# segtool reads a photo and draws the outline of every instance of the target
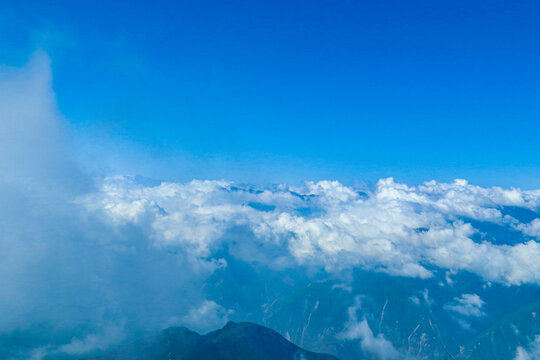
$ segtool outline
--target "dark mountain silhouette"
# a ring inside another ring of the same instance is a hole
[[[183,327],[173,327],[166,329],[156,336],[121,346],[107,354],[86,360],[230,360],[338,360],[333,355],[315,353],[302,349],[290,342],[273,330],[253,323],[244,322],[238,323],[230,322],[221,329],[205,335],[201,335]]]

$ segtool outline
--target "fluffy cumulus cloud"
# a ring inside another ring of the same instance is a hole
[[[485,188],[471,185],[462,179],[448,184],[431,181],[415,187],[397,183],[392,178],[380,180],[373,189],[363,192],[335,181],[306,182],[301,188],[283,185],[263,188],[241,187],[226,181],[194,181],[182,184],[166,183],[156,186],[143,186],[129,177],[104,178],[99,191],[81,200],[86,207],[116,226],[135,225],[144,228],[155,246],[177,248],[197,259],[210,258],[228,239],[227,234],[233,229],[243,228],[252,235],[244,241],[254,243],[253,250],[271,248],[278,252],[282,263],[322,267],[331,272],[358,267],[383,271],[396,275],[424,278],[432,277],[434,268],[447,269],[453,273],[462,270],[476,274],[488,281],[512,285],[540,283],[540,245],[533,237],[538,219],[526,224],[504,212],[505,207],[518,207],[537,214],[540,202],[540,192],[515,189]],[[522,231],[522,241],[514,244],[499,244],[478,238],[479,231],[471,224],[471,220],[494,224],[512,231]],[[252,258],[260,258],[256,253]]]
[[[536,219],[535,219],[529,223],[525,224],[520,224],[515,227],[527,235],[540,239],[540,219],[538,218]]]
[[[453,302],[447,304],[443,307],[448,310],[467,317],[481,317],[486,314],[482,311],[482,308],[485,303],[477,294],[462,294],[462,296],[454,298]]]

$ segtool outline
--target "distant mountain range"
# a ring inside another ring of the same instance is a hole
[[[238,323],[230,322],[221,329],[204,335],[199,334],[184,327],[175,327],[167,328],[157,335],[121,346],[104,355],[85,360],[339,360],[332,355],[316,353],[305,350],[288,341],[276,332],[268,328],[252,323],[244,322]]]
[[[270,287],[276,281],[230,260],[227,276],[216,276],[215,294],[209,293],[210,297],[246,320],[256,322],[272,328],[294,343],[313,351],[332,354],[343,360],[417,359],[428,360],[513,360],[518,347],[527,348],[540,332],[540,289],[535,286],[510,287],[494,284],[483,286],[482,281],[474,276],[464,273],[453,275],[454,282],[450,285],[441,283],[446,280],[444,272],[432,279],[424,280],[395,277],[380,273],[357,270],[352,280],[343,283],[335,279],[316,279],[304,282],[294,280],[286,292],[281,285],[277,291]],[[342,336],[351,322],[350,313],[356,296],[361,304],[356,310],[358,324],[365,318],[375,345],[384,343],[383,338],[392,344],[397,352],[391,350],[390,355],[377,353],[377,346],[369,346],[369,334],[363,333],[354,338]],[[484,301],[476,313],[458,312],[448,306],[457,302],[463,294],[476,294]],[[257,304],[264,304],[261,317]],[[261,288],[254,289],[259,283]]]

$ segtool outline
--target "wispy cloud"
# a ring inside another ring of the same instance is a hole
[[[213,301],[208,300],[204,300],[200,305],[192,307],[187,314],[179,319],[171,319],[171,324],[186,326],[193,330],[202,331],[212,328],[218,328],[223,326],[229,319],[229,318],[234,312],[225,308]]]
[[[0,244],[0,334],[8,334],[13,331],[30,331],[47,328],[47,335],[37,343],[34,351],[20,353],[15,343],[12,349],[0,345],[0,357],[6,356],[38,359],[53,351],[76,353],[110,345],[121,337],[112,335],[110,324],[117,324],[121,318],[124,332],[129,333],[135,330],[157,328],[173,315],[184,316],[192,303],[205,299],[201,293],[201,280],[223,265],[220,261],[181,261],[182,254],[175,255],[152,246],[147,240],[144,227],[135,227],[121,232],[95,216],[74,200],[96,191],[94,180],[72,159],[73,150],[65,136],[66,126],[57,108],[51,84],[50,60],[44,53],[36,53],[29,63],[21,68],[0,67],[0,227],[2,231]]]
[[[348,310],[348,320],[343,331],[337,335],[339,338],[347,340],[358,340],[363,351],[369,354],[375,355],[377,359],[386,360],[403,358],[402,354],[395,349],[391,342],[386,339],[383,334],[378,334],[375,336],[367,321],[366,317],[362,317],[361,321],[358,318],[358,312],[362,310],[361,300],[361,296],[355,296],[355,302]]]
[[[61,346],[53,352],[57,353],[63,353],[71,355],[79,355],[88,353],[97,350],[104,350],[124,339],[125,333],[122,325],[116,324],[110,324],[104,327],[104,331],[101,333],[92,333],[87,335],[80,339],[78,338],[73,338],[70,343]]]
[[[515,354],[514,360],[536,360],[540,359],[540,335],[537,335],[530,343],[526,348],[519,346],[516,351],[516,356]]]

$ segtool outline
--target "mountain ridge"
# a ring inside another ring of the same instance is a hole
[[[301,348],[289,341],[272,329],[250,322],[236,322],[230,321],[222,328],[203,335],[183,327],[171,327],[163,330],[156,336],[122,345],[108,353],[97,357],[85,358],[80,360],[222,360],[301,360],[338,360],[338,358],[332,355],[312,352]]]

